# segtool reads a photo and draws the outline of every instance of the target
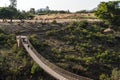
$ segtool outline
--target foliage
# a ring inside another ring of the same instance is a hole
[[[54,10],[48,10],[50,11],[47,10],[43,11],[39,9],[37,11],[36,9],[36,14],[40,15],[49,14],[55,14],[62,13],[62,14],[66,13],[70,13],[68,9],[68,11],[58,10],[60,11]]]
[[[109,24],[114,25],[118,25],[116,26],[120,25],[119,21],[120,23],[120,7],[118,5],[120,2],[120,1],[110,1],[108,2],[102,2],[98,5],[98,9],[95,11],[95,15],[99,18],[104,20],[108,22]]]
[[[101,74],[100,76],[100,80],[110,80],[110,78],[104,74]]]
[[[37,72],[41,72],[39,71],[41,70],[38,64],[34,63],[31,69],[31,73],[34,74]]]
[[[29,12],[33,14],[35,14],[35,9],[34,8],[30,8],[30,11]]]
[[[116,68],[115,67],[112,71],[112,75],[111,73],[110,78],[108,75],[102,74],[100,76],[100,80],[119,80],[120,78],[120,70],[119,70]]]
[[[11,5],[8,7],[0,7],[0,18],[4,19],[3,20],[4,23],[6,20],[6,19],[10,19],[12,23],[12,19],[20,19],[22,23],[23,18],[24,19],[33,19],[34,18],[34,14],[28,11],[29,12],[21,11],[17,10],[15,6],[16,2],[16,0],[11,0]]]
[[[31,37],[30,35],[30,40],[32,43],[34,47],[35,45],[35,49],[39,49],[39,51],[41,51],[45,50],[46,44],[45,44],[40,41],[38,41],[38,37],[35,36],[37,35],[32,35]]]
[[[0,33],[0,42],[1,46],[0,47],[8,47],[8,48],[12,47],[12,45],[16,42],[15,39],[16,38],[14,34],[10,34],[8,37],[6,34],[2,33]]]
[[[120,78],[120,70],[119,70],[115,68],[115,69],[112,70],[111,79],[112,80],[119,80]]]
[[[77,13],[89,13],[87,14],[92,13],[95,11],[93,10],[88,11],[86,10],[81,10],[76,12]]]
[[[16,8],[12,7],[4,7],[0,8],[0,18],[4,19],[2,20],[5,21],[5,19],[11,19],[11,23],[12,21],[12,19],[15,18],[15,17],[17,13],[17,12]]]
[[[9,0],[10,2],[10,6],[15,8],[17,5],[17,0]]]
[[[39,80],[43,79],[44,80],[48,80],[48,79],[52,80],[53,78],[51,77],[43,71],[41,69],[37,64],[33,62],[32,58],[30,58],[30,57],[24,49],[25,48],[21,48],[17,47],[16,39],[16,35],[14,34],[7,34],[3,33],[2,29],[0,32],[0,80],[29,80],[27,79],[35,80]]]
[[[33,19],[34,18],[34,14],[30,13],[31,12],[21,11],[22,12],[18,11],[17,14],[17,18],[21,20],[22,23],[23,19]]]
[[[34,15],[31,13],[27,12],[27,16],[26,14],[27,19],[31,19],[30,20],[34,18]]]
[[[55,20],[53,20],[52,23],[55,24],[58,22]]]
[[[0,43],[1,45],[6,43],[7,37],[6,39],[6,34],[5,36],[2,32],[0,35]]]
[[[21,11],[18,11],[17,16],[18,19],[21,20],[22,23],[23,19],[27,18],[26,17],[25,13],[26,15],[25,11],[19,12]]]
[[[48,41],[50,37],[50,41],[51,42],[47,42],[49,46],[47,47],[45,47],[44,54],[41,55],[45,56],[48,59],[53,62],[57,65],[69,70],[69,71],[74,72],[77,74],[80,74],[85,71],[87,73],[83,73],[84,75],[94,79],[97,80],[99,79],[104,80],[104,79],[108,80],[110,79],[109,77],[113,68],[119,68],[120,60],[120,54],[119,45],[120,43],[116,36],[112,34],[103,34],[102,32],[105,28],[104,23],[102,23],[102,24],[98,22],[94,23],[90,23],[86,21],[82,21],[80,22],[73,22],[63,28],[62,26],[59,30],[50,30],[46,32],[46,35]],[[78,68],[73,66],[76,66],[76,63],[83,67],[84,68]],[[60,65],[60,64],[64,64],[68,66],[64,66]],[[39,52],[39,48],[35,48],[38,50]],[[51,41],[51,40],[53,37],[53,41]],[[36,45],[33,46],[37,47]],[[102,75],[99,74],[104,74]],[[34,43],[33,41],[32,43]],[[60,63],[58,64],[56,63]],[[94,68],[94,72],[93,70]],[[41,51],[40,52],[41,54]]]
[[[46,36],[50,36],[55,34],[56,32],[56,30],[51,30],[46,32]]]

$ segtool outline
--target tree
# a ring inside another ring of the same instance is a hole
[[[26,18],[30,20],[34,18],[35,17],[34,14],[33,14],[29,12],[26,13]]]
[[[114,25],[119,26],[120,24],[120,9],[119,5],[120,1],[111,1],[107,2],[102,2],[98,5],[98,9],[95,11],[95,15],[99,18],[102,19],[107,22],[111,25]]]
[[[16,17],[17,13],[17,9],[13,7],[8,7],[8,8],[9,15],[7,15],[8,19],[10,19],[12,23],[12,20],[12,19]]]
[[[30,8],[30,13],[35,14],[35,9],[34,8]]]
[[[17,12],[17,9],[13,7],[4,7],[0,8],[0,18],[2,18],[4,23],[5,19],[10,19],[12,23],[12,19],[16,16]]]
[[[4,19],[3,20],[3,23],[7,17],[8,13],[8,12],[7,8],[3,8],[5,7],[1,8],[0,9],[0,18]]]
[[[15,8],[17,5],[17,0],[9,0],[10,2],[10,6]]]
[[[18,11],[17,16],[18,19],[21,20],[22,23],[24,18],[25,19],[26,18],[25,13],[26,15],[25,11],[19,12],[21,11]]]

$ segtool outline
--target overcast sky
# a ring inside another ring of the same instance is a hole
[[[97,6],[100,2],[105,1],[105,2],[108,1],[112,1],[110,0],[17,0],[17,8],[21,10],[29,10],[31,8],[40,9],[41,8],[45,8],[46,6],[50,6],[48,7],[52,10],[71,10],[69,11],[73,12],[81,10],[90,10],[96,7],[97,7]],[[10,0],[0,0],[0,6],[8,6],[10,4],[9,1]],[[111,0],[114,1],[116,0]]]

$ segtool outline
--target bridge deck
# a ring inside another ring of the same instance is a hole
[[[75,74],[72,73],[60,68],[55,65],[51,63],[46,59],[39,54],[34,48],[31,44],[26,36],[21,36],[21,40],[21,41],[24,47],[29,54],[38,65],[44,70],[48,73],[55,78],[59,80],[93,80],[88,78],[80,76],[79,76]],[[27,42],[28,43],[25,42],[26,40]],[[24,40],[22,40],[23,39],[24,37]]]

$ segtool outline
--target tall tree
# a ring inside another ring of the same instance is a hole
[[[17,9],[13,7],[9,7],[8,10],[9,14],[8,15],[8,19],[10,19],[12,23],[12,20],[12,19],[16,17],[17,13]]]
[[[33,14],[35,14],[35,8],[30,8],[30,11],[29,12]]]
[[[12,23],[12,19],[15,18],[15,17],[17,13],[17,9],[12,7],[2,7],[4,8],[0,8],[0,18],[4,19],[2,20],[5,21],[5,19],[10,19]]]
[[[25,14],[27,13],[24,11],[20,12],[19,10],[17,13],[17,17],[20,21],[21,20],[22,23],[24,18],[25,20],[26,16]]]
[[[4,7],[0,8],[0,18],[4,19],[3,20],[3,23],[7,18],[8,20],[9,12],[10,11],[8,7]]]
[[[96,10],[95,15],[99,18],[104,20],[110,24],[112,25],[116,25],[116,26],[120,25],[120,5],[119,7],[120,1],[110,1],[108,2],[102,2],[98,5],[98,9]]]
[[[10,6],[15,8],[17,5],[17,0],[9,0],[10,2]]]

